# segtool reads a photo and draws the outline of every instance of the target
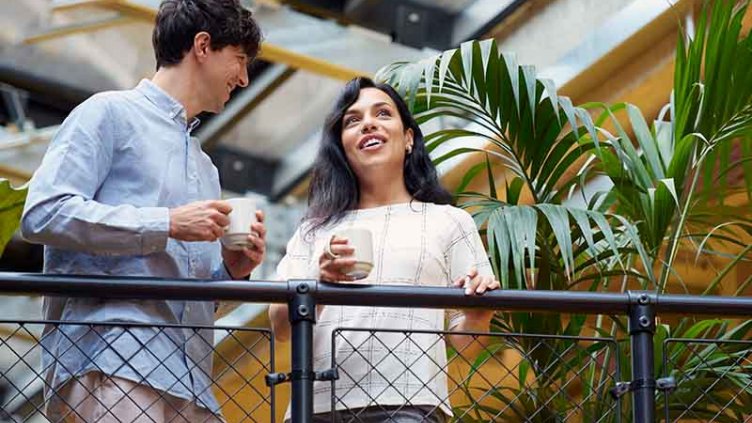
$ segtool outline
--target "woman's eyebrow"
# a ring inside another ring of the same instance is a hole
[[[383,101],[381,102],[377,102],[370,105],[365,108],[367,109],[371,109],[386,106],[393,107],[387,102]],[[357,108],[349,108],[343,115],[343,117],[350,115],[355,114],[361,113],[361,110]]]
[[[378,102],[371,105],[371,108],[379,108],[377,107],[387,106],[392,107],[390,103],[383,101],[385,102]]]

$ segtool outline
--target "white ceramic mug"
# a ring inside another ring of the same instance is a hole
[[[248,238],[251,233],[251,224],[256,222],[256,200],[249,198],[235,198],[226,200],[231,205],[232,209],[228,216],[230,221],[229,225],[225,228],[225,235],[220,239],[225,248],[232,250],[241,250],[246,247],[251,248],[253,244],[249,243]]]
[[[340,238],[346,238],[350,246],[354,248],[354,256],[357,261],[353,267],[346,271],[346,274],[356,279],[363,279],[368,276],[373,267],[373,249],[372,234],[370,230],[366,228],[354,227],[352,228],[344,229],[336,232],[335,235]]]

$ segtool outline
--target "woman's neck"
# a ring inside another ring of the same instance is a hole
[[[377,181],[366,181],[360,183],[360,197],[358,207],[360,209],[370,208],[401,203],[406,203],[412,200],[412,196],[408,192],[401,175],[397,178],[391,176],[385,175],[384,179]]]

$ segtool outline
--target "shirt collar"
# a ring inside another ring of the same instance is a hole
[[[151,81],[147,79],[142,79],[135,89],[143,95],[158,108],[168,114],[170,118],[179,122],[186,126],[189,132],[195,128],[200,121],[196,118],[192,118],[190,122],[187,122],[186,112],[182,104],[164,91]]]

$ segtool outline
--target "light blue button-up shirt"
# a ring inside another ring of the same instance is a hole
[[[169,238],[169,209],[195,201],[221,198],[217,169],[190,134],[193,124],[188,124],[183,106],[147,79],[143,80],[134,90],[99,93],[77,107],[61,126],[31,182],[22,220],[22,234],[29,241],[45,245],[44,271],[51,274],[133,276],[168,278],[231,279],[222,266],[219,242],[184,242]],[[209,329],[195,331],[178,327],[160,330],[149,327],[130,328],[98,326],[62,325],[57,329],[46,327],[42,363],[49,386],[56,388],[70,378],[95,370],[144,383],[217,412],[219,408],[211,390],[213,332]],[[48,297],[44,303],[44,318],[69,321],[159,323],[189,325],[213,325],[215,305],[211,302],[149,300],[143,301]]]

